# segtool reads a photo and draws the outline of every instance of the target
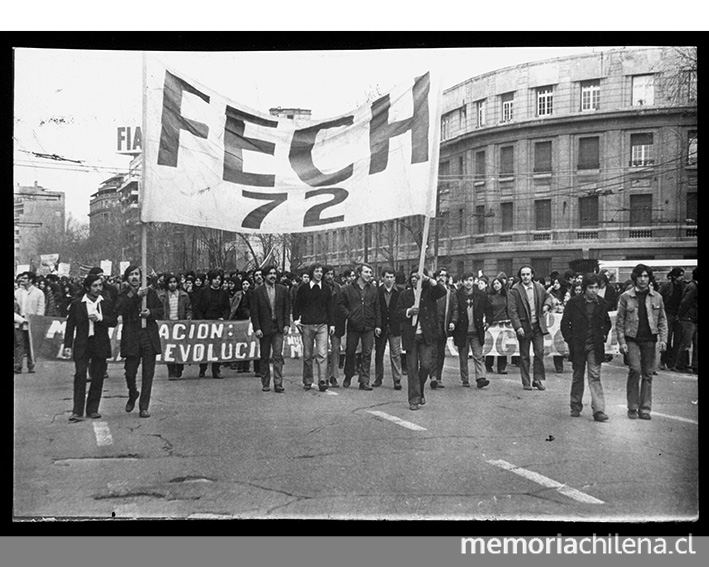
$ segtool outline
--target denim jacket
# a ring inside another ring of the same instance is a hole
[[[639,325],[638,300],[635,286],[621,295],[618,302],[616,321],[616,332],[619,345],[623,347],[626,343],[625,337],[636,337]],[[649,325],[652,333],[657,335],[660,342],[667,343],[668,327],[662,296],[651,287],[646,298],[646,305]]]

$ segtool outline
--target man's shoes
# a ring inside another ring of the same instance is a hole
[[[581,415],[581,411],[577,409],[571,409],[570,414],[571,417],[580,417]]]
[[[205,373],[204,371],[200,371],[198,376],[199,378],[203,378],[205,377]]]
[[[28,368],[28,373],[32,374],[36,372],[34,367],[30,367],[32,368]]]
[[[263,386],[262,389],[263,392],[268,392],[270,391],[270,387],[268,386]]]
[[[150,413],[146,410],[140,410],[139,415],[140,418],[148,418],[150,417]]]
[[[425,397],[423,396],[421,396],[419,403],[419,405],[425,405],[426,403]]]
[[[318,385],[319,391],[321,391],[322,392],[327,390],[328,389],[328,385],[327,381],[323,380],[320,380]]]
[[[594,413],[593,417],[595,421],[602,422],[608,421],[608,417],[604,412],[600,411],[599,411],[595,413]]]
[[[308,391],[311,390],[311,384],[306,384],[303,386],[304,390]]]
[[[280,386],[275,386],[274,388],[274,392],[278,393],[282,393],[285,391],[284,387]]]
[[[212,379],[223,379],[223,377],[221,373],[219,372],[215,372],[217,373],[213,373],[212,377],[214,378]]]
[[[101,414],[97,412],[95,412],[87,414],[88,417],[92,419],[99,419],[103,416]]]
[[[525,385],[524,384],[523,389],[529,391],[533,390],[533,387],[530,385]]]
[[[359,385],[359,389],[369,391],[374,389],[368,384],[364,383],[360,383]]]
[[[668,367],[666,363],[662,362],[659,367],[659,369],[663,371],[668,370]]]
[[[477,389],[481,389],[489,385],[490,381],[486,379],[480,379],[476,380]]]
[[[470,383],[468,382],[462,382],[462,386],[468,388],[470,387]]]
[[[434,379],[430,381],[430,385],[431,389],[437,389],[438,385],[438,384],[437,380]]]
[[[414,411],[419,409],[419,405],[414,403],[411,403],[409,407],[410,410]]]
[[[437,384],[437,388],[440,389],[446,388],[441,380],[438,380]]]
[[[77,414],[71,414],[70,418],[69,416],[69,421],[72,422],[79,422],[84,420],[85,419],[81,416]]]
[[[500,370],[499,369],[498,374],[503,375],[504,375],[508,374],[507,370]]]
[[[333,388],[339,388],[339,385],[337,379],[333,377],[331,377],[330,380],[330,387]]]
[[[351,383],[351,378],[348,378],[346,377],[343,382],[342,386],[345,388],[349,388]]]
[[[140,391],[136,390],[132,392],[129,392],[129,398],[126,404],[125,408],[126,412],[132,412],[135,406],[135,402],[139,397],[139,392]]]
[[[651,416],[649,412],[639,412],[639,418],[643,420],[651,420]]]
[[[382,380],[376,380],[372,383],[372,387],[378,387],[382,386]]]
[[[638,411],[636,410],[630,409],[627,411],[627,415],[629,419],[638,419]]]
[[[15,368],[14,371],[15,374],[22,374],[22,369],[19,369]]]
[[[400,381],[396,381],[394,384],[394,389],[397,390],[401,390],[402,388],[401,382]]]
[[[532,386],[536,388],[541,391],[546,390],[546,388],[542,383],[542,382],[538,380],[534,380],[536,381],[533,381]]]

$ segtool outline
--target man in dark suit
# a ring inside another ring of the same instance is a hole
[[[601,422],[609,420],[605,410],[604,396],[601,381],[601,364],[605,359],[605,342],[611,326],[606,300],[597,296],[600,285],[600,276],[593,274],[586,274],[582,281],[583,293],[572,297],[565,306],[561,322],[561,332],[568,347],[573,370],[570,399],[571,417],[580,417],[583,406],[582,401],[584,390],[584,371],[588,368],[587,376],[591,398],[591,402],[594,420]]]
[[[270,391],[270,371],[269,360],[273,356],[273,373],[274,391],[278,393],[284,392],[282,370],[284,362],[283,355],[284,334],[288,332],[290,320],[290,304],[287,288],[281,284],[276,283],[278,276],[276,267],[271,265],[265,267],[262,272],[266,281],[254,289],[250,314],[253,328],[260,345],[260,368],[263,391]]]
[[[455,328],[458,318],[458,307],[456,299],[455,289],[450,289],[448,285],[448,280],[449,274],[447,268],[440,268],[434,275],[440,285],[446,289],[446,295],[438,299],[438,327],[439,335],[433,355],[433,368],[431,374],[431,378],[430,385],[432,389],[441,388],[445,388],[442,379],[445,360],[445,352],[449,335]]]
[[[103,281],[100,275],[90,273],[83,282],[83,296],[73,301],[69,308],[64,341],[64,357],[73,357],[75,365],[73,407],[69,421],[75,422],[83,420],[84,408],[87,416],[93,419],[100,419],[99,407],[107,364],[106,360],[112,355],[108,328],[117,325],[113,302],[102,297]],[[87,368],[91,377],[91,384],[87,398],[86,394]]]
[[[419,277],[418,270],[412,270],[409,280],[410,287],[400,294],[397,308],[401,322],[402,342],[403,347],[406,351],[409,406],[411,410],[418,410],[420,405],[425,405],[424,387],[432,366],[432,355],[438,334],[437,327],[438,318],[437,311],[437,299],[444,296],[447,290],[435,280],[429,277],[426,269],[422,275],[423,279],[419,304],[416,306],[415,291]]]
[[[513,326],[518,336],[520,355],[520,373],[524,390],[531,390],[535,387],[541,391],[547,388],[542,384],[545,379],[544,356],[544,335],[548,333],[545,316],[553,304],[552,298],[542,285],[537,282],[533,281],[534,272],[531,266],[525,265],[518,270],[518,282],[513,285],[508,294],[508,312]],[[534,353],[533,376],[530,382],[530,345]]]
[[[383,284],[378,287],[378,294],[381,317],[381,334],[375,338],[375,380],[371,386],[378,387],[382,385],[384,370],[384,352],[388,343],[392,375],[395,390],[400,390],[402,373],[401,360],[401,332],[397,309],[398,300],[400,293],[395,284],[396,275],[392,268],[383,268],[382,273]]]
[[[149,287],[141,287],[141,267],[131,264],[124,272],[124,279],[127,284],[119,293],[117,301],[116,312],[123,320],[120,348],[121,356],[125,358],[125,376],[130,396],[125,408],[128,413],[134,409],[136,400],[140,397],[139,403],[140,417],[145,418],[151,417],[148,411],[150,401],[157,354],[161,352],[157,321],[163,318],[163,306],[155,290]],[[141,391],[137,391],[136,382],[137,370],[142,361]],[[141,304],[146,296],[146,308]]]

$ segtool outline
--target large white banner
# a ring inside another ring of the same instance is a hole
[[[293,120],[262,114],[224,97],[149,56],[147,66],[146,125],[143,132],[145,181],[141,196],[141,221],[169,222],[243,232],[295,233],[335,228],[420,214],[434,217],[439,151],[440,121],[440,84],[427,72],[374,101],[339,117],[295,124]]]

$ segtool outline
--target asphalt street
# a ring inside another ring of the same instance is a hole
[[[581,418],[569,417],[570,364],[561,375],[554,372],[551,359],[547,359],[547,391],[523,391],[517,367],[510,366],[508,375],[489,374],[491,384],[483,390],[461,387],[456,358],[446,359],[443,390],[425,389],[426,405],[416,412],[409,409],[405,390],[394,391],[388,364],[383,386],[366,392],[355,387],[305,391],[301,386],[302,360],[287,359],[285,369],[285,393],[262,392],[259,378],[224,368],[222,380],[197,377],[198,366],[187,367],[181,380],[168,381],[166,367],[158,364],[148,420],[124,411],[127,395],[122,364],[110,363],[100,409],[102,418],[70,424],[73,364],[65,361],[39,361],[36,374],[14,375],[14,467],[13,514],[15,519],[78,518],[465,519],[573,520],[619,522],[687,520],[698,516],[698,376],[660,371],[654,380],[652,421],[628,420],[625,407],[626,370],[618,356],[601,370],[609,422],[594,422],[587,389]]]

